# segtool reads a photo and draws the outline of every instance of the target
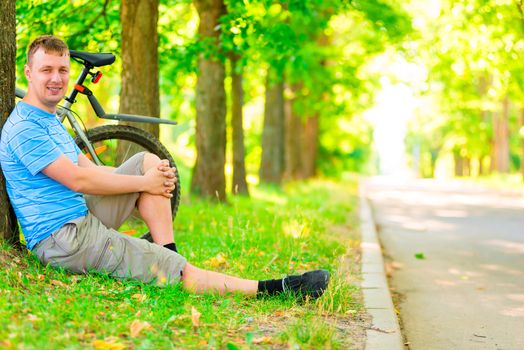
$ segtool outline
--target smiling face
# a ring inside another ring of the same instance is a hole
[[[51,113],[55,113],[57,104],[62,100],[66,93],[70,75],[70,61],[68,52],[61,52],[46,51],[43,47],[39,47],[33,54],[24,68],[25,75],[28,81],[28,91],[24,101],[35,106]]]

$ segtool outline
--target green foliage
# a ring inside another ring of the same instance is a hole
[[[339,0],[285,0],[277,1],[255,0],[226,0],[227,12],[216,29],[220,31],[219,47],[209,41],[198,38],[197,31],[199,19],[195,8],[190,0],[161,0],[159,6],[159,61],[162,116],[178,120],[179,126],[169,129],[168,142],[183,148],[194,149],[195,89],[198,72],[198,58],[202,55],[223,60],[231,53],[239,54],[240,62],[234,69],[244,71],[245,107],[255,112],[246,118],[246,154],[248,172],[257,173],[260,145],[262,109],[266,70],[271,67],[276,80],[285,77],[286,83],[294,87],[295,113],[305,118],[317,115],[321,122],[321,139],[319,165],[323,174],[338,175],[345,169],[358,170],[370,159],[372,151],[369,125],[355,116],[371,105],[375,88],[374,77],[362,75],[362,69],[374,55],[381,52],[390,44],[398,44],[410,31],[410,19],[397,3],[386,0],[349,1]],[[118,94],[120,67],[120,21],[119,14],[120,2],[116,0],[22,0],[17,2],[18,77],[23,77],[22,68],[25,61],[25,49],[30,41],[40,34],[53,33],[63,38],[72,49],[90,51],[108,51],[117,54],[117,62],[104,70],[106,86],[112,86],[96,92],[103,102],[118,104],[112,94]],[[353,119],[352,128],[348,131],[347,122]],[[24,85],[23,78],[17,84]]]
[[[524,72],[521,62],[524,58],[524,20],[514,1],[503,1],[443,1],[439,14],[425,15],[419,8],[418,12],[421,35],[420,40],[413,45],[413,58],[428,68],[428,84],[422,94],[433,99],[433,111],[420,110],[418,118],[411,124],[411,132],[407,142],[410,149],[419,147],[423,156],[430,154],[433,159],[436,153],[458,152],[462,157],[480,159],[491,155],[494,134],[492,116],[502,113],[502,102],[506,97],[515,102],[524,100],[524,86],[520,78]],[[510,142],[512,158],[517,159],[520,152],[520,142],[518,113],[520,108],[519,103],[511,103],[509,113]],[[514,168],[519,163],[514,161]]]
[[[383,33],[391,40],[396,41],[400,40],[412,30],[410,18],[408,14],[395,2],[376,0],[349,0],[349,5],[364,15],[375,28],[376,32]]]
[[[90,51],[108,51],[118,53],[120,45],[120,17],[119,12],[120,2],[115,0],[81,0],[77,1],[59,0],[27,0],[16,2],[17,22],[17,42],[20,49],[17,55],[17,61],[18,67],[25,62],[25,50],[31,41],[40,35],[47,34],[54,34],[64,39],[71,49]]]

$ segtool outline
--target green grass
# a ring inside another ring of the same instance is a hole
[[[328,291],[320,300],[299,303],[290,296],[270,297],[252,299],[239,295],[218,296],[213,294],[191,295],[177,285],[161,288],[132,281],[119,281],[100,275],[75,275],[43,266],[29,253],[19,253],[2,244],[0,250],[0,348],[27,349],[59,348],[76,349],[94,348],[103,349],[163,349],[168,348],[211,349],[286,348],[307,349],[330,348],[346,348],[356,341],[345,328],[349,324],[357,324],[363,312],[359,287],[359,244],[356,219],[356,180],[340,183],[318,181],[288,185],[282,190],[270,187],[260,187],[252,190],[252,198],[230,197],[229,203],[218,205],[187,196],[183,198],[174,227],[176,240],[180,250],[194,265],[248,278],[259,279],[275,278],[316,268],[327,268],[333,275]],[[193,326],[192,309],[201,314],[198,327]],[[133,325],[143,329],[134,337],[131,329]]]

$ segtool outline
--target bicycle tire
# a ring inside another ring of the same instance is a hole
[[[139,146],[146,151],[155,154],[161,159],[168,159],[171,165],[175,170],[175,175],[177,183],[171,199],[172,217],[174,221],[176,216],[180,200],[180,179],[177,167],[171,155],[164,145],[153,135],[145,131],[132,126],[124,125],[106,125],[87,130],[87,138],[97,149],[97,145],[103,144],[100,147],[110,148],[109,152],[105,152],[104,157],[98,157],[104,165],[114,166],[118,166],[121,161],[118,158],[114,143],[121,141],[126,141]],[[86,149],[84,142],[77,136],[74,141],[80,149],[85,153]],[[151,242],[153,241],[149,231],[140,237]],[[128,157],[124,156],[124,162]]]

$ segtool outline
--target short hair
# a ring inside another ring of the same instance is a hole
[[[34,40],[29,46],[27,54],[27,64],[30,65],[32,58],[37,50],[40,48],[44,49],[45,53],[56,53],[62,55],[69,55],[69,49],[66,43],[60,39],[52,35],[42,35]]]

